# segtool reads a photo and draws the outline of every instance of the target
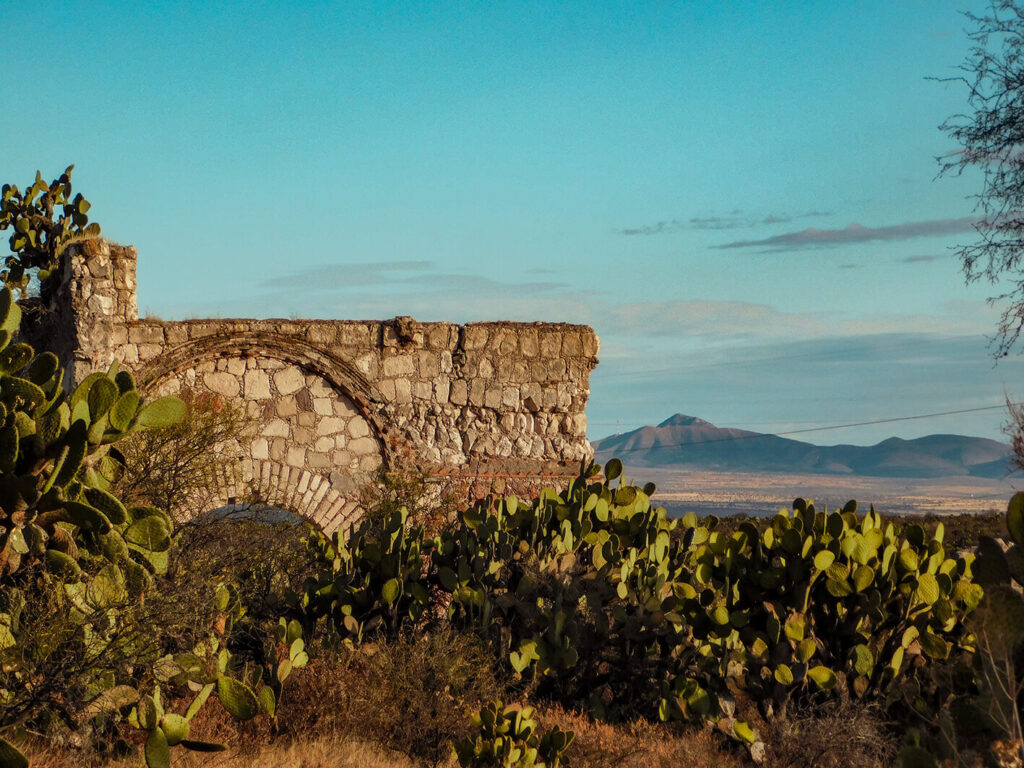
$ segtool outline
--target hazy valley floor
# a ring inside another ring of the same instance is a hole
[[[789,505],[798,495],[833,508],[854,498],[865,511],[872,503],[880,513],[896,515],[985,513],[1005,511],[1007,501],[1014,492],[1024,487],[1024,479],[1017,477],[996,480],[970,477],[916,478],[849,477],[813,474],[747,473],[728,473],[640,467],[633,469],[630,476],[640,484],[650,481],[658,485],[654,500],[675,517],[691,511],[699,514],[768,516]]]

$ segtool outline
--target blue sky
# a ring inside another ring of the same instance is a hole
[[[1024,398],[1024,366],[1019,355],[994,365],[985,342],[998,314],[984,303],[992,286],[965,286],[950,246],[970,240],[976,173],[936,180],[936,156],[956,150],[937,124],[966,106],[963,87],[926,79],[954,75],[968,48],[962,10],[984,10],[981,2],[503,3],[71,2],[53,6],[0,1],[8,51],[0,116],[0,180],[25,185],[38,169],[52,179],[69,163],[107,237],[139,247],[140,307],[168,319],[209,316],[383,318],[406,313],[424,320],[551,320],[590,323],[602,338],[601,364],[592,376],[591,438],[656,422],[680,411],[724,425],[776,431],[998,405],[1006,392]],[[823,432],[813,441],[867,443],[950,431],[998,438],[1006,414],[999,410]]]

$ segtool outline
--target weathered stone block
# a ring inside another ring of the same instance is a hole
[[[376,454],[378,451],[376,442],[372,438],[364,437],[351,441],[348,445],[349,452],[357,456],[364,456],[370,454]]]
[[[487,345],[488,334],[487,329],[484,327],[470,325],[465,328],[463,335],[463,348],[468,351],[482,348]]]
[[[204,385],[210,390],[218,394],[231,398],[238,396],[240,387],[238,378],[226,372],[216,372],[206,374],[203,379]]]
[[[294,393],[301,389],[306,383],[306,377],[298,367],[294,366],[288,366],[276,372],[273,376],[274,383],[278,391],[282,395],[289,395]]]
[[[457,379],[451,382],[450,392],[449,396],[450,402],[456,405],[465,405],[468,401],[468,393],[467,382],[461,379]]]
[[[370,434],[370,428],[366,421],[361,417],[355,417],[347,424],[347,432],[350,437],[354,438],[358,438],[366,436]]]
[[[399,355],[391,357],[384,357],[382,366],[383,370],[383,375],[387,377],[410,376],[415,375],[415,362],[412,355]]]
[[[320,420],[318,432],[323,435],[332,435],[345,430],[346,424],[344,419],[336,417],[326,417]]]
[[[290,437],[291,431],[289,423],[282,419],[278,418],[270,421],[264,425],[261,431],[262,434],[269,437]]]
[[[266,372],[256,369],[251,370],[247,370],[244,375],[244,388],[245,396],[250,399],[265,399],[270,397],[270,381]]]
[[[305,447],[293,445],[287,449],[286,463],[290,466],[300,468],[305,466],[306,458],[306,451]]]
[[[556,333],[542,333],[540,340],[540,351],[542,356],[550,358],[557,357],[561,354],[562,344],[562,339],[560,334]]]

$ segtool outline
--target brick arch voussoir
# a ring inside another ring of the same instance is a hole
[[[278,359],[298,366],[318,375],[351,400],[360,414],[367,420],[381,449],[381,458],[386,468],[390,469],[397,465],[393,441],[388,438],[388,429],[381,416],[382,397],[373,385],[350,363],[303,340],[264,332],[242,332],[211,335],[171,348],[144,366],[138,376],[138,388],[144,392],[174,375],[205,361],[229,357],[263,356]]]
[[[331,484],[327,476],[306,469],[294,467],[270,460],[255,460],[246,458],[239,461],[230,477],[218,476],[218,486],[208,504],[210,509],[236,504],[253,503],[264,504],[290,512],[307,521],[329,536],[340,530],[348,529],[363,517],[364,510],[356,499],[342,495]],[[187,523],[188,519],[178,519],[178,523]]]

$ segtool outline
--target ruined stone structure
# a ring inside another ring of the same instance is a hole
[[[390,468],[413,465],[463,480],[478,492],[515,490],[567,479],[592,452],[585,434],[590,372],[597,363],[598,338],[588,326],[543,323],[421,323],[404,316],[388,321],[252,320],[197,320],[170,322],[137,317],[135,249],[93,239],[69,247],[59,275],[48,284],[41,319],[28,335],[37,348],[50,348],[62,358],[70,385],[115,360],[135,372],[141,390],[160,395],[186,387],[244,401],[261,425],[234,478],[218,492],[222,504],[254,499],[307,516],[327,532],[352,522],[360,513],[354,491],[382,464]]]

